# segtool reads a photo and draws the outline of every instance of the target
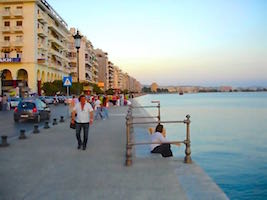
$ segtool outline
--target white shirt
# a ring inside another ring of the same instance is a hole
[[[101,107],[100,104],[101,106],[101,102],[98,98],[95,102],[95,108]]]
[[[77,115],[76,118],[76,122],[79,123],[89,123],[90,119],[90,112],[94,111],[93,110],[92,106],[91,105],[91,104],[86,102],[84,106],[84,109],[82,110],[80,102],[76,104],[75,105],[75,106],[73,110],[76,111]]]
[[[160,132],[156,132],[152,134],[151,137],[151,142],[166,143],[169,141],[164,137],[163,136]],[[151,144],[150,147],[152,151],[155,147],[156,147],[162,144]]]

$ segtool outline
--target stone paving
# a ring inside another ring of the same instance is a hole
[[[90,127],[89,134],[88,146],[86,150],[77,150],[77,144],[74,130],[69,128],[69,120],[54,126],[50,124],[51,128],[47,129],[40,128],[40,134],[30,134],[26,140],[21,140],[15,139],[10,141],[10,146],[5,148],[0,148],[0,200],[44,200],[49,199],[78,200],[93,199],[97,200],[101,199],[116,200],[120,199],[135,200],[144,200],[149,199],[153,200],[182,199],[228,199],[220,189],[205,173],[202,169],[195,164],[188,165],[183,163],[183,158],[162,158],[159,156],[133,157],[133,166],[129,167],[124,166],[125,158],[125,116],[127,111],[127,107],[110,107],[110,118],[106,120],[98,120]]]

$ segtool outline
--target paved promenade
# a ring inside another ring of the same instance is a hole
[[[117,200],[121,199],[126,200],[144,200],[149,199],[154,200],[181,199],[228,199],[225,195],[196,164],[187,165],[183,163],[183,158],[162,158],[159,156],[149,156],[142,158],[137,156],[133,158],[133,165],[130,167],[124,167],[125,157],[125,118],[127,107],[112,107],[110,110],[110,119],[97,121],[90,127],[89,134],[88,146],[86,150],[77,150],[77,144],[74,131],[69,128],[69,120],[54,126],[52,124],[50,129],[44,129],[40,126],[40,134],[30,134],[26,140],[21,140],[15,139],[10,142],[10,146],[6,148],[0,148],[0,200],[54,200],[58,199],[67,200],[99,200],[104,199],[113,200]]]

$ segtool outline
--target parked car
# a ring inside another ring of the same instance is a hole
[[[74,97],[71,96],[66,96],[64,100],[64,104],[67,105],[68,105],[72,102],[72,98]]]
[[[53,104],[54,99],[53,98],[52,96],[41,96],[38,98],[44,102],[44,103],[49,104]]]
[[[39,122],[43,119],[50,119],[50,108],[43,102],[39,99],[25,99],[27,100],[22,100],[14,110],[14,121],[17,122],[21,119],[34,120],[35,122]]]
[[[16,97],[12,97],[8,99],[9,105],[10,103],[10,108],[14,108],[18,106],[19,102],[23,99],[22,98]]]
[[[64,103],[64,102],[66,98],[65,96],[58,96],[58,99],[59,103]]]

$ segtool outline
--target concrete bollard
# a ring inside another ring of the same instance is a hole
[[[26,139],[27,138],[25,134],[25,130],[23,128],[22,130],[21,128],[20,133],[19,139]]]
[[[60,120],[61,123],[64,122],[64,116],[62,116],[61,115]]]
[[[7,143],[7,136],[3,135],[5,136],[1,136],[2,142],[0,145],[0,147],[6,147],[10,145]]]
[[[36,134],[40,133],[39,129],[38,128],[38,124],[35,124],[34,127],[33,133]]]
[[[57,125],[57,119],[55,117],[53,120],[53,125]]]
[[[49,129],[50,128],[49,125],[49,121],[45,121],[44,129]]]

